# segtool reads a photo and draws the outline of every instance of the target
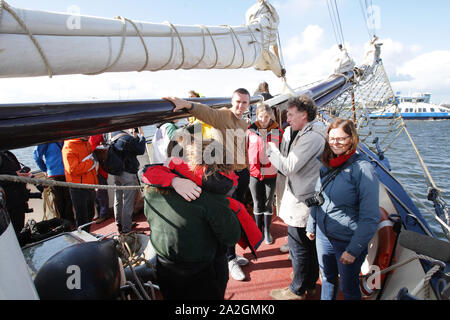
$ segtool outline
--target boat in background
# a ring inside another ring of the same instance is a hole
[[[401,115],[402,118],[406,120],[429,120],[450,119],[450,108],[440,105],[435,104],[431,102],[431,93],[417,93],[410,96],[396,96],[392,105],[382,110],[375,111],[369,114],[369,117],[373,119],[381,119],[385,118],[388,119],[397,118]]]

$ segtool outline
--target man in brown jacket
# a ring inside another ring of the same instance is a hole
[[[242,87],[233,92],[231,103],[233,107],[227,108],[214,109],[205,105],[184,100],[174,97],[168,97],[162,98],[170,101],[175,105],[174,112],[185,109],[194,117],[213,127],[212,134],[213,138],[223,144],[229,154],[233,155],[233,158],[228,160],[234,164],[235,172],[239,178],[237,188],[232,197],[241,202],[243,202],[244,195],[248,188],[250,177],[248,169],[248,161],[246,143],[246,131],[249,125],[247,121],[242,118],[243,114],[247,111],[250,103],[250,95],[248,91]],[[228,264],[231,276],[236,280],[241,281],[245,279],[245,275],[240,267],[249,263],[246,258],[236,255],[235,246],[228,248],[227,252]]]

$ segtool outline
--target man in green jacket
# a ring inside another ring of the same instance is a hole
[[[240,237],[240,225],[236,216],[229,207],[228,201],[224,195],[213,194],[203,191],[196,200],[187,202],[173,190],[148,187],[145,196],[145,214],[151,228],[151,242],[157,254],[157,278],[164,299],[171,299],[184,300],[188,299],[197,300],[206,299],[223,300],[228,279],[227,261],[225,253],[227,247],[236,245]]]

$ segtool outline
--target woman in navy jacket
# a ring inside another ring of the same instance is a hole
[[[324,187],[322,194],[324,201],[322,205],[313,207],[306,228],[308,238],[312,240],[316,238],[317,253],[322,276],[322,287],[321,300],[336,299],[338,288],[338,275],[340,275],[340,284],[345,300],[358,300],[362,298],[359,287],[359,275],[361,266],[366,257],[368,244],[375,233],[380,219],[379,206],[379,182],[375,170],[367,159],[355,151],[359,141],[355,126],[351,120],[335,119],[328,129],[327,142],[321,159],[324,165],[321,169],[319,181],[316,190],[320,190],[322,184],[326,181],[328,173],[335,168],[340,168],[340,172]]]

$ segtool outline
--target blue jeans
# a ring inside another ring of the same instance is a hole
[[[349,242],[328,238],[322,231],[320,227],[316,227],[316,244],[319,264],[322,276],[321,300],[335,300],[337,296],[339,285],[338,277],[340,274],[340,284],[345,300],[361,300],[361,295],[359,281],[359,273],[367,253],[367,249],[358,256],[357,256],[353,264],[342,264],[339,260],[342,254],[345,250]]]
[[[306,236],[306,228],[303,228],[288,226],[288,242],[292,264],[294,277],[289,287],[292,292],[298,295],[303,295],[305,291],[314,289],[319,276],[319,270],[315,242],[310,240]]]

